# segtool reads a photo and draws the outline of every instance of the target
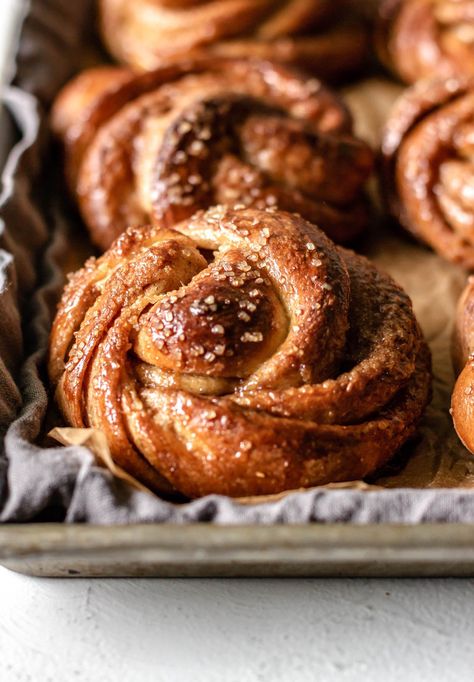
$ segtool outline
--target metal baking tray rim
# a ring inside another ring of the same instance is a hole
[[[73,524],[7,524],[0,527],[0,564],[13,570],[35,576],[86,577],[156,576],[167,577],[224,577],[251,576],[255,577],[364,576],[474,576],[474,524],[424,524],[419,526],[390,524],[371,525],[321,524],[266,526],[226,526],[199,524],[180,525],[166,524],[136,524],[125,526],[102,526]]]

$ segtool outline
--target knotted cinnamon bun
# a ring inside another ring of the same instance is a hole
[[[233,60],[214,62],[205,59],[137,76],[124,68],[100,67],[86,71],[69,84],[58,97],[52,115],[53,127],[64,142],[69,179],[94,242],[104,250],[126,227],[154,221],[169,227],[191,215],[198,209],[219,203],[263,208],[276,205],[285,210],[297,212],[318,225],[337,241],[349,241],[364,229],[368,219],[363,186],[372,168],[373,155],[367,145],[351,135],[351,117],[338,97],[316,80],[303,79],[291,70],[268,63]]]
[[[341,24],[341,15],[347,15],[346,2],[339,0],[288,0],[276,2],[272,0],[137,0],[101,0],[100,7],[102,36],[110,52],[120,61],[138,69],[151,70],[178,59],[188,58],[204,50],[216,59],[227,57],[271,59],[282,63],[301,66],[326,79],[354,72],[362,63],[366,54],[367,39],[366,32],[361,23],[350,21]]]
[[[384,0],[381,5],[378,38],[378,49],[381,59],[406,82],[413,83],[422,78],[434,76],[465,75],[474,77],[474,0]]]
[[[453,355],[455,370],[459,374],[452,397],[452,416],[457,433],[464,444],[474,454],[474,278],[470,278],[458,304],[454,334]]]
[[[115,463],[156,491],[175,490],[191,498],[215,492],[232,496],[258,495],[364,477],[386,462],[415,431],[430,394],[430,357],[407,296],[393,281],[364,258],[334,245],[321,231],[298,216],[278,211],[240,210],[214,207],[178,224],[174,231],[151,227],[128,229],[101,258],[91,260],[70,279],[52,329],[49,370],[63,414],[74,427],[92,426],[104,431]]]
[[[474,269],[474,79],[462,78],[421,81],[400,97],[385,127],[382,149],[384,160],[384,184],[391,212],[407,230],[433,248],[442,256],[470,270]]]

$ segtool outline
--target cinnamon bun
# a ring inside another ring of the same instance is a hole
[[[298,216],[283,212],[214,207],[176,225],[174,230],[150,227],[128,229],[100,259],[92,259],[70,279],[51,332],[49,371],[61,409],[71,426],[102,429],[116,463],[156,492],[177,491],[191,498],[216,493],[237,497],[264,494],[364,477],[385,463],[415,431],[430,396],[430,355],[405,292],[363,257],[335,245],[317,228]]]

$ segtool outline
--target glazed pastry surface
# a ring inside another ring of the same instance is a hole
[[[176,491],[193,498],[214,492],[232,496],[258,495],[338,481],[361,479],[385,463],[414,432],[430,396],[430,357],[406,294],[388,277],[360,256],[334,245],[320,230],[298,216],[279,211],[215,207],[177,224],[174,230],[146,227],[128,229],[99,260],[92,259],[70,279],[53,326],[50,348],[49,371],[61,409],[71,426],[93,426],[105,432],[115,462],[157,492]]]
[[[458,303],[453,340],[453,362],[456,371],[459,375],[454,390],[452,400],[452,416],[457,433],[464,444],[474,454],[474,278],[471,277]]]
[[[163,0],[100,0],[101,35],[110,52],[120,61],[137,69],[152,70],[165,64],[206,51],[215,59],[226,57],[271,59],[283,63],[303,67],[324,78],[333,78],[356,71],[364,60],[366,53],[366,32],[362,25],[353,21],[340,22],[347,14],[346,2],[339,0],[214,0],[187,0],[175,2]]]
[[[377,40],[379,54],[384,63],[404,81],[410,84],[425,77],[474,76],[474,0],[384,0],[381,4]]]
[[[416,237],[429,245],[443,257],[470,270],[474,270],[474,78],[452,78],[421,81],[403,94],[396,104],[385,127],[382,148],[384,171],[384,187],[390,211],[404,227]]]
[[[273,206],[300,214],[323,229],[336,241],[349,242],[366,227],[368,214],[364,186],[373,166],[373,153],[367,145],[352,135],[350,115],[338,97],[318,80],[304,78],[292,70],[267,62],[202,59],[140,75],[119,67],[97,67],[84,72],[65,87],[56,100],[52,115],[53,128],[64,144],[68,179],[95,244],[105,250],[126,227],[152,222],[169,227],[192,215],[196,210],[218,204],[263,208]]]

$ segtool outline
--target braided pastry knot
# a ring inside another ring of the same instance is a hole
[[[377,37],[378,51],[382,61],[406,82],[411,83],[426,77],[457,75],[474,76],[474,0],[384,0],[381,4]]]
[[[474,453],[474,278],[471,277],[458,302],[453,339],[453,362],[455,370],[459,374],[452,397],[452,415],[455,427],[460,439],[469,450]]]
[[[107,67],[84,72],[60,94],[53,112],[53,126],[64,141],[70,182],[77,195],[82,214],[96,244],[104,250],[126,227],[153,222],[170,227],[193,214],[196,210],[218,204],[261,207],[278,205],[282,209],[297,212],[318,225],[338,241],[347,241],[358,235],[367,223],[367,209],[363,186],[372,169],[373,155],[368,146],[351,135],[351,119],[339,99],[316,80],[304,80],[286,69],[267,63],[256,63],[231,60],[214,64],[205,60],[140,76],[124,70]]]
[[[383,140],[385,187],[391,212],[412,234],[431,246],[442,256],[470,270],[474,269],[474,79],[451,78],[447,80],[423,81],[409,89],[398,101],[386,125]]]
[[[152,227],[127,230],[107,253],[70,278],[51,335],[50,373],[62,411],[73,427],[93,426],[105,432],[115,462],[156,491],[172,488],[192,498],[214,492],[236,496],[263,494],[363,477],[387,461],[414,432],[430,393],[430,358],[408,298],[388,276],[377,271],[367,260],[332,244],[321,231],[299,217],[287,213],[215,207],[178,225],[175,232]]]
[[[111,53],[120,61],[139,69],[150,70],[175,60],[189,57],[205,50],[216,59],[227,57],[272,59],[282,63],[303,66],[323,78],[336,78],[356,71],[364,61],[367,49],[367,33],[361,23],[349,20],[341,24],[341,15],[348,16],[344,0],[194,0],[100,0],[101,31],[103,39]]]

